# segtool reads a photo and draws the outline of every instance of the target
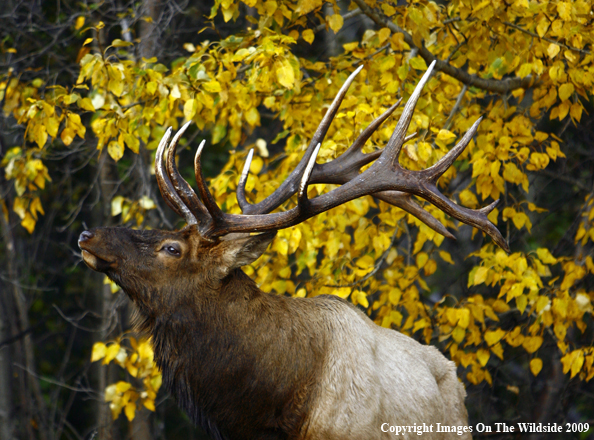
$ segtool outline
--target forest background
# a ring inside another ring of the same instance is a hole
[[[458,375],[467,387],[470,423],[552,422],[594,425],[593,275],[594,211],[593,2],[540,0],[352,1],[291,0],[191,2],[187,0],[96,1],[48,0],[4,0],[0,21],[0,439],[148,439],[203,438],[160,387],[161,379],[153,364],[150,344],[130,333],[130,304],[121,290],[81,264],[76,238],[86,227],[120,225],[144,228],[174,228],[184,225],[161,200],[152,171],[156,146],[167,126],[179,127],[186,119],[195,122],[181,142],[179,166],[188,181],[192,180],[192,156],[199,139],[208,139],[203,161],[216,199],[227,212],[240,212],[234,193],[247,152],[256,149],[247,188],[253,202],[273,191],[294,167],[337,90],[356,67],[363,65],[322,145],[318,163],[340,156],[366,125],[400,98],[406,100],[431,61],[437,59],[436,72],[423,91],[409,131],[418,133],[404,148],[400,161],[406,169],[426,169],[446,153],[479,116],[484,118],[472,143],[439,182],[440,190],[465,207],[478,208],[502,199],[489,216],[510,243],[509,255],[482,233],[456,221],[423,201],[425,224],[406,212],[370,197],[355,200],[278,234],[267,253],[246,270],[264,290],[285,295],[335,294],[352,301],[380,325],[397,329],[424,343],[434,344],[458,365]],[[364,146],[364,153],[383,148],[395,125],[400,108]],[[436,232],[442,223],[457,238],[456,242]],[[311,185],[310,196],[327,190],[326,185]],[[588,432],[565,435],[586,438]]]

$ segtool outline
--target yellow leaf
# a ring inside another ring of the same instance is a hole
[[[549,20],[544,16],[543,15],[541,19],[540,19],[536,28],[538,34],[541,38],[545,35],[547,30],[548,30],[549,24]]]
[[[117,196],[112,199],[111,204],[111,216],[115,216],[119,215],[122,211],[122,205],[124,200],[124,196]]]
[[[378,36],[380,44],[382,44],[391,36],[391,32],[389,28],[384,27],[378,31]]]
[[[580,103],[579,102],[571,105],[570,112],[570,116],[578,122],[580,122],[583,108],[582,107]]]
[[[143,405],[148,409],[153,412],[157,411],[156,410],[154,402],[155,401],[151,399],[147,399],[143,401]]]
[[[407,144],[409,145],[405,145],[404,150],[408,157],[415,162],[418,162],[419,159],[417,155],[415,150],[415,146],[411,144]]]
[[[454,262],[451,257],[451,256],[448,252],[444,251],[439,251],[439,256],[445,261],[450,264],[454,264]],[[475,276],[476,278],[476,273]]]
[[[558,322],[554,324],[554,328],[553,328],[555,335],[559,341],[564,341],[566,335],[567,329],[565,325],[561,323]]]
[[[461,308],[456,310],[456,314],[458,319],[458,326],[465,329],[467,328],[470,322],[470,310],[465,308]]]
[[[139,148],[140,142],[137,138],[129,133],[124,133],[123,138],[125,143],[128,147],[130,149],[135,153],[139,153]]]
[[[120,345],[118,343],[114,343],[107,347],[105,355],[103,362],[103,365],[105,365],[112,361],[117,355],[120,349]]]
[[[487,365],[489,358],[490,360],[490,352],[487,350],[483,349],[479,349],[476,353],[477,358],[479,362],[483,367]]]
[[[54,139],[57,135],[59,127],[59,122],[55,117],[51,117],[46,119],[46,128],[49,135]]]
[[[533,353],[539,349],[543,342],[543,338],[540,336],[527,336],[522,344],[523,348],[529,353]]]
[[[486,331],[484,335],[484,340],[490,345],[488,346],[492,346],[499,342],[503,337],[505,335],[505,331],[502,330],[502,329],[498,329],[494,331]]]
[[[122,394],[129,390],[130,389],[132,385],[130,383],[123,381],[119,381],[116,385],[116,390],[117,392]]]
[[[464,189],[459,195],[460,201],[463,205],[467,207],[474,208],[478,205],[478,201],[474,193],[467,189]]]
[[[314,32],[310,29],[307,29],[302,32],[302,37],[307,43],[312,44],[314,40],[315,36]]]
[[[503,354],[503,348],[500,343],[497,343],[497,344],[491,347],[491,352],[492,352],[498,357],[499,357],[502,361],[504,357]]]
[[[31,203],[29,207],[29,210],[34,217],[36,220],[37,218],[37,213],[45,214],[40,200],[39,197],[35,197]]]
[[[123,156],[124,152],[124,146],[119,143],[116,141],[111,141],[108,146],[108,153],[116,162],[120,160]]]
[[[382,2],[381,7],[385,15],[390,16],[394,15],[396,13],[396,9],[391,5],[386,3],[383,3]]]
[[[533,64],[531,63],[525,63],[520,66],[520,67],[517,72],[517,75],[521,78],[523,78],[527,76],[532,72],[533,68]]]
[[[48,138],[48,134],[47,131],[46,126],[38,124],[40,125],[35,125],[34,130],[34,138],[39,147],[39,148],[43,148]]]
[[[306,289],[302,288],[299,288],[295,294],[296,297],[306,297],[306,293],[307,295]]]
[[[416,56],[409,61],[410,66],[415,69],[420,70],[427,70],[427,66],[425,60],[419,56]]]
[[[418,155],[421,159],[421,160],[426,161],[431,157],[432,152],[432,148],[430,143],[426,142],[419,142],[417,147]]]
[[[25,216],[21,222],[21,225],[31,234],[34,230],[36,222],[35,220],[29,212],[25,212]]]
[[[540,248],[536,250],[538,257],[544,264],[554,264],[558,261],[557,260],[550,252],[547,248]]]
[[[260,125],[260,115],[258,111],[255,107],[251,107],[245,114],[245,118],[249,125],[253,127]]]
[[[129,421],[131,421],[135,418],[136,404],[133,402],[128,402],[125,407],[124,411],[126,416]]]
[[[558,90],[559,98],[563,101],[569,99],[573,93],[575,89],[573,84],[571,83],[565,83],[560,86]]]
[[[326,16],[326,19],[330,27],[336,34],[342,28],[344,21],[343,17],[339,14],[335,14],[327,18]]]
[[[204,83],[202,86],[207,92],[217,93],[221,92],[222,88],[219,82],[215,80]]]
[[[197,111],[198,105],[197,106],[198,103],[194,98],[187,100],[184,104],[183,110],[184,116],[187,120],[191,120],[195,115]]]
[[[539,374],[542,369],[543,363],[541,359],[539,358],[535,358],[530,361],[530,369],[533,375],[536,376]]]
[[[488,268],[483,266],[478,268],[474,275],[473,285],[478,285],[482,283],[486,280],[488,272]]]
[[[113,39],[112,46],[115,47],[124,47],[131,46],[134,44],[120,39],[115,39],[114,41]]]
[[[572,378],[581,371],[582,367],[584,363],[584,355],[582,350],[579,350],[575,360],[573,362],[571,366],[571,374],[570,378]]]
[[[459,343],[464,339],[466,331],[465,329],[459,326],[456,326],[452,333],[452,338],[458,343]]]
[[[139,206],[143,209],[147,210],[154,209],[156,206],[153,200],[147,196],[145,195],[144,197],[143,195],[139,201]]]
[[[108,85],[108,90],[114,94],[114,95],[119,97],[122,95],[124,88],[124,84],[121,80],[113,78],[109,80]]]
[[[565,21],[570,21],[571,19],[571,11],[572,7],[570,2],[559,2],[557,5],[557,10],[559,14],[560,17]]]
[[[85,46],[93,41],[93,38],[88,38],[84,41],[83,46]]]
[[[426,252],[420,252],[416,257],[416,264],[419,269],[423,268],[429,258]]]
[[[91,362],[94,362],[104,357],[106,352],[106,345],[102,342],[98,342],[93,345],[91,360]]]
[[[160,373],[150,379],[150,384],[153,389],[153,390],[158,391],[160,388],[162,384],[162,373],[161,375]]]
[[[338,288],[333,290],[332,294],[340,297],[344,299],[345,299],[349,296],[351,292],[351,288],[347,287],[341,287],[343,288]]]
[[[27,200],[20,197],[16,197],[13,204],[13,211],[22,219],[25,217],[26,213],[26,209],[28,204]]]
[[[343,45],[344,50],[347,52],[353,51],[355,49],[359,46],[359,42],[355,41],[356,42],[348,43]]]
[[[369,303],[366,294],[362,291],[358,290],[354,292],[353,293],[351,297],[353,302],[353,304],[357,305],[358,304],[364,307],[364,308],[368,308],[369,307]]]
[[[417,321],[414,324],[412,332],[414,333],[420,329],[427,327],[427,321],[423,318],[422,318]]]
[[[554,43],[550,43],[547,49],[547,53],[549,57],[549,58],[553,59],[559,52],[561,47]]]
[[[94,107],[92,102],[90,98],[84,98],[80,100],[77,103],[79,107],[85,110],[91,111],[95,111],[95,107]]]
[[[567,115],[569,112],[570,106],[568,101],[563,101],[558,107],[558,117],[560,121],[564,119]]]
[[[280,84],[288,89],[292,89],[294,87],[295,79],[295,75],[292,67],[290,63],[287,59],[285,59],[277,64],[276,75],[277,80]]]

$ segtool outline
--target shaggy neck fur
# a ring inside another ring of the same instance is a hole
[[[206,288],[176,305],[167,314],[148,316],[140,309],[144,319],[141,325],[152,335],[156,361],[163,374],[164,384],[191,418],[215,439],[286,439],[297,438],[307,422],[308,411],[315,394],[315,372],[320,371],[324,350],[324,340],[305,337],[311,332],[311,321],[306,329],[301,318],[304,308],[294,308],[297,299],[265,294],[239,269],[235,269],[224,279],[219,289],[213,290]]]

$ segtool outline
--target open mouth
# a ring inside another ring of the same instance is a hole
[[[92,269],[96,271],[102,272],[106,271],[114,266],[114,261],[109,261],[99,257],[87,250],[81,248],[81,253],[83,261]]]

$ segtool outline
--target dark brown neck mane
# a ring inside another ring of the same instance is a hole
[[[277,296],[262,292],[242,270],[237,269],[224,279],[216,300],[212,295],[195,295],[203,300],[179,304],[169,316],[159,316],[153,322],[151,331],[157,364],[163,373],[163,382],[189,416],[215,439],[257,438],[262,439],[289,439],[297,435],[306,421],[305,416],[314,392],[314,372],[320,371],[321,365],[314,365],[324,351],[323,340],[306,337],[311,331],[311,320],[306,327],[300,318],[303,311],[292,306],[297,299]]]

